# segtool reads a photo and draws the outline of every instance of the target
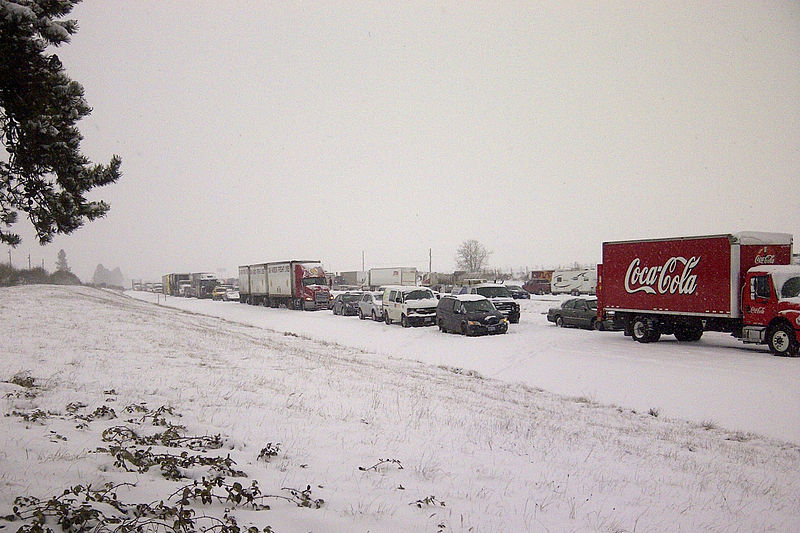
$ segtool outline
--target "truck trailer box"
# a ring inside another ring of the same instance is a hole
[[[246,295],[250,294],[250,276],[249,265],[238,266],[239,280],[239,289],[240,295]],[[244,301],[243,299],[240,301]]]
[[[408,286],[413,286],[417,284],[417,269],[412,267],[393,267],[389,268],[373,268],[368,271],[368,286],[375,287],[391,285]]]
[[[741,316],[740,302],[742,281],[747,272],[752,266],[770,264],[788,264],[791,257],[791,234],[750,233],[630,241],[606,242],[602,245],[602,265],[597,269],[601,276],[599,299],[603,310],[626,311],[642,311],[691,316],[705,316],[735,318]]]
[[[248,294],[256,296],[265,296],[269,294],[268,283],[267,264],[264,263],[249,265],[249,290]]]

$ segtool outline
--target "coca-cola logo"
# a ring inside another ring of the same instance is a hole
[[[776,258],[775,254],[766,254],[764,255],[757,255],[755,258],[755,264],[766,265],[775,264]]]
[[[699,264],[701,258],[697,255],[688,259],[679,256],[669,258],[663,265],[651,266],[640,266],[641,261],[638,257],[631,261],[625,276],[625,290],[629,293],[644,292],[650,294],[693,294],[697,288],[697,276],[692,274],[692,270]]]

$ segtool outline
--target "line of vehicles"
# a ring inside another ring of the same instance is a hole
[[[543,293],[546,280],[553,294],[597,294],[592,298],[571,298],[549,311],[547,319],[560,326],[580,326],[597,329],[620,330],[641,344],[655,342],[663,335],[674,335],[679,342],[697,342],[705,331],[728,332],[745,343],[766,344],[776,356],[800,356],[800,265],[792,264],[792,235],[781,233],[742,232],[734,234],[607,242],[602,244],[602,261],[595,270],[553,271],[540,271],[530,282],[540,283]],[[519,323],[520,309],[513,296],[532,292],[528,281],[524,287],[510,286],[471,278],[441,294],[418,284],[416,269],[372,269],[362,281],[367,290],[347,291],[333,297],[328,278],[320,261],[292,260],[239,266],[238,298],[241,303],[302,310],[333,309],[333,313],[406,326],[438,325],[441,330],[470,334],[507,332],[509,323]],[[211,298],[219,282],[211,273],[169,274],[161,279],[165,294]]]

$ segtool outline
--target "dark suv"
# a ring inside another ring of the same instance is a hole
[[[477,294],[466,294],[462,295],[443,295],[436,309],[436,318],[440,331],[445,332],[451,331],[461,333],[468,336],[473,335],[496,334],[506,333],[508,329],[508,321],[494,306],[487,298]]]

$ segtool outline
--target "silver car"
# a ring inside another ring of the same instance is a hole
[[[358,317],[363,320],[367,318],[371,318],[375,321],[381,321],[383,316],[382,305],[382,292],[365,292],[361,297],[358,303]]]

